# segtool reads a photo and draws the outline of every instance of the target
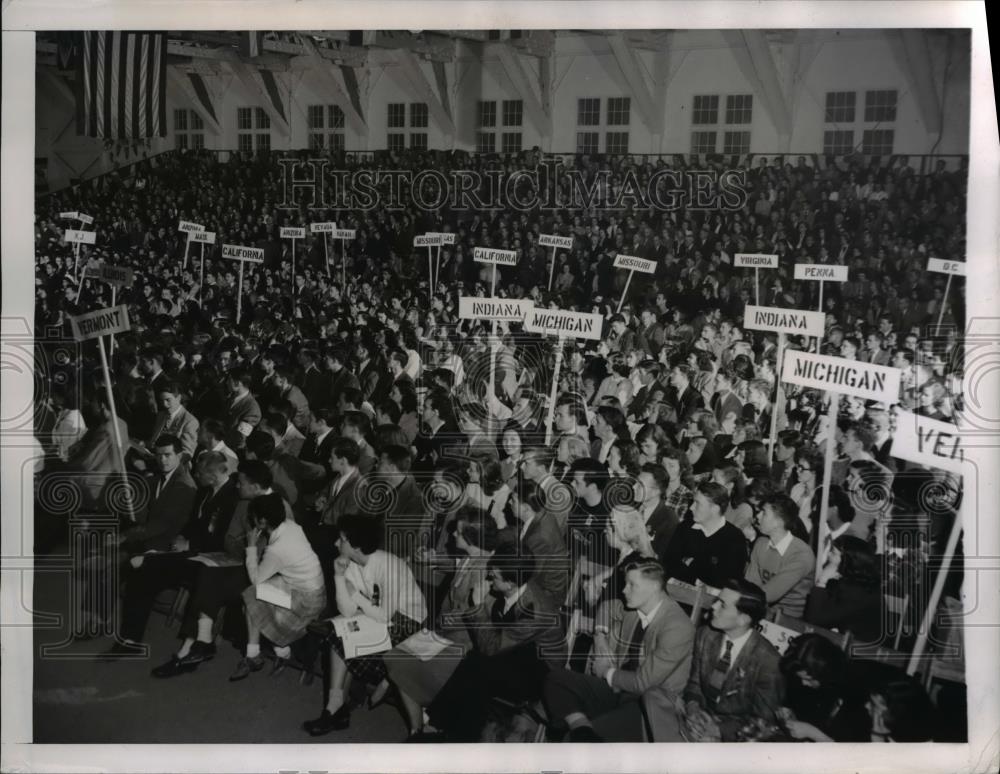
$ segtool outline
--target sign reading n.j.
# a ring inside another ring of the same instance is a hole
[[[819,312],[780,308],[775,308],[747,305],[745,309],[744,328],[756,330],[767,330],[796,335],[822,336],[825,328],[825,315]]]
[[[814,354],[796,350],[787,350],[785,356],[781,378],[785,382],[887,403],[898,402],[901,377],[900,369],[876,365],[848,359]]]
[[[522,321],[534,309],[534,302],[530,299],[507,299],[487,297],[459,297],[459,319],[479,319],[505,321]]]
[[[540,234],[538,240],[538,245],[544,247],[551,247],[567,249],[571,249],[573,245],[573,237],[566,237],[554,235]]]
[[[734,267],[761,268],[778,268],[778,256],[775,254],[753,254],[737,253],[734,257]]]
[[[614,268],[622,268],[647,273],[655,273],[657,265],[655,261],[644,259],[638,257],[621,254],[618,254],[613,264]]]
[[[900,410],[897,416],[896,428],[893,434],[892,455],[907,461],[960,474],[964,473],[965,465],[965,457],[960,429],[952,424]]]
[[[576,312],[536,307],[525,317],[525,330],[530,332],[596,340],[601,339],[603,317],[598,314]]]
[[[517,255],[516,251],[490,248],[476,247],[475,246],[473,255],[475,262],[494,263],[513,266],[517,264]]]
[[[232,259],[262,263],[264,260],[264,250],[260,248],[249,247],[236,245],[224,244],[222,247],[222,258]]]
[[[66,229],[64,232],[64,240],[69,243],[74,243],[95,244],[96,240],[97,232],[72,229]]]
[[[823,281],[846,282],[848,278],[848,267],[840,265],[814,264],[796,264],[794,268],[794,279],[799,280],[812,280]]]
[[[115,307],[98,310],[70,318],[71,327],[75,339],[80,342],[111,334],[127,332],[130,328],[126,305],[120,305]]]

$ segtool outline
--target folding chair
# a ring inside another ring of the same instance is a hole
[[[835,644],[847,653],[851,638],[850,632],[839,633],[783,614],[778,610],[773,621],[777,625],[801,634],[806,633],[812,633],[819,634]]]
[[[886,611],[897,616],[896,632],[893,641],[893,649],[897,651],[900,649],[900,643],[906,620],[906,616],[909,606],[910,597],[908,593],[902,597],[884,594],[884,602]]]
[[[710,605],[717,596],[710,595],[705,586],[696,586],[672,579],[666,583],[667,594],[679,604],[691,608],[690,617],[691,621],[697,625],[700,621],[706,602]]]

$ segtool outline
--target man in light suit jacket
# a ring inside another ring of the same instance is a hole
[[[198,443],[199,420],[181,405],[181,391],[175,381],[158,380],[156,399],[160,407],[153,423],[153,430],[148,441],[150,448],[162,434],[176,436],[181,442],[182,449],[181,454],[183,462],[192,459]]]
[[[767,610],[766,596],[761,588],[746,580],[734,579],[725,584],[712,608],[711,627],[700,627],[695,639],[690,677],[681,700],[672,703],[663,696],[649,695],[645,702],[652,738],[656,742],[697,741],[738,741],[740,729],[750,722],[758,719],[766,724],[777,724],[776,711],[783,701],[783,683],[779,668],[779,652],[755,629]]]
[[[666,594],[664,571],[656,560],[645,559],[627,566],[624,592],[628,611],[615,627],[595,627],[595,658],[591,675],[563,669],[551,672],[546,680],[544,694],[550,717],[565,723],[569,730],[565,742],[643,742],[643,728],[639,697],[655,695],[669,704],[678,698],[687,681],[691,665],[691,651],[695,636],[694,625],[676,602]]]

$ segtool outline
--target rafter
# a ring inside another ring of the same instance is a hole
[[[255,73],[253,67],[240,61],[235,61],[227,63],[233,73],[256,98],[259,105],[270,117],[272,126],[276,126],[283,135],[288,136],[290,132],[290,128],[288,122],[275,108],[265,88],[259,80],[260,76]]]
[[[619,33],[611,35],[608,39],[609,45],[620,70],[628,85],[630,94],[636,105],[643,123],[652,130],[656,129],[662,121],[657,121],[654,101],[642,73],[641,65],[638,61],[634,52],[626,40],[624,34]]]
[[[167,76],[179,92],[184,96],[191,106],[195,110],[212,132],[218,135],[222,135],[222,128],[210,112],[206,110],[197,96],[188,78],[174,68],[167,67]]]
[[[423,73],[419,59],[410,50],[400,49],[396,52],[400,66],[399,72],[411,85],[421,100],[427,103],[429,112],[442,131],[449,136],[455,136],[456,128],[453,120]]]
[[[551,137],[552,132],[552,123],[551,114],[546,112],[538,95],[532,85],[531,79],[525,70],[515,50],[505,43],[501,43],[491,47],[491,52],[495,53],[499,63],[514,91],[522,100],[525,113],[543,138]]]
[[[321,55],[321,51],[308,37],[300,36],[301,46],[305,54],[314,65],[316,71],[323,79],[335,104],[339,106],[344,113],[346,122],[356,134],[364,136],[368,134],[368,128],[363,116],[359,114],[337,75],[333,69],[336,65],[328,59]]]

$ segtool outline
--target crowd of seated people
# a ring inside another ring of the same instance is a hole
[[[187,589],[177,646],[151,673],[158,680],[191,673],[235,644],[230,680],[243,680],[265,667],[328,671],[319,715],[302,725],[308,735],[336,738],[367,691],[370,705],[397,702],[414,740],[475,741],[502,711],[543,714],[550,738],[574,741],[915,740],[935,737],[934,709],[921,683],[892,663],[867,670],[863,691],[852,678],[859,659],[817,634],[801,634],[782,655],[766,634],[768,623],[847,634],[856,645],[911,647],[886,635],[886,595],[925,600],[957,510],[960,479],[894,457],[891,443],[900,409],[948,422],[962,409],[960,338],[931,334],[940,312],[952,331],[964,318],[959,292],[944,298],[942,276],[923,271],[927,256],[964,253],[965,172],[915,173],[903,164],[872,168],[886,197],[860,184],[869,170],[855,159],[817,159],[747,165],[747,204],[731,211],[603,209],[570,203],[560,211],[423,211],[404,206],[338,212],[337,222],[358,231],[344,249],[345,273],[329,270],[321,239],[309,236],[294,268],[278,228],[334,218],[325,210],[282,209],[270,157],[187,153],[160,156],[110,185],[100,183],[39,199],[36,209],[36,309],[39,330],[68,329],[69,316],[110,304],[110,290],[85,271],[101,262],[135,269],[135,283],[117,294],[129,311],[131,330],[117,335],[110,365],[114,413],[91,342],[73,359],[53,363],[35,431],[47,454],[40,480],[58,470],[78,485],[80,513],[119,513],[124,524],[111,559],[121,567],[122,609],[117,628],[108,611],[80,610],[113,637],[106,659],[143,654],[149,615],[163,589]],[[776,252],[782,267],[761,277],[760,305],[815,309],[817,287],[791,278],[794,261],[848,265],[850,281],[825,290],[826,331],[819,340],[790,335],[784,347],[895,367],[903,373],[898,401],[886,403],[834,397],[837,421],[828,423],[824,393],[780,381],[777,335],[743,328],[743,308],[755,300],[753,272],[732,266],[738,251]],[[469,258],[475,245],[515,250],[519,263],[498,268],[497,295],[604,315],[601,341],[554,340],[525,331],[521,323],[459,320],[458,297],[487,294],[491,277]],[[236,268],[210,246],[185,266],[178,218],[207,224],[222,242],[262,246],[266,262],[249,270],[236,317]],[[98,239],[76,270],[56,213],[76,207],[94,216]],[[646,177],[671,162],[580,157],[571,162],[588,174],[610,167],[612,191],[628,173]],[[36,536],[43,552],[66,538],[65,514],[39,490]],[[432,286],[412,238],[429,230],[455,233]],[[625,274],[611,267],[618,251],[657,261],[657,272],[625,291]],[[558,255],[552,292],[539,232],[574,236],[574,247]],[[527,153],[521,159],[462,158],[441,163],[510,172],[539,158]],[[385,633],[380,647],[359,654],[342,622]],[[957,598],[963,568],[958,555],[945,580],[944,601]],[[418,169],[433,157],[404,154],[390,161]],[[133,482],[134,498],[114,496],[124,473]],[[675,590],[697,590],[702,614]],[[351,170],[390,162],[340,160]],[[126,449],[116,452],[114,418]],[[831,433],[835,460],[824,459]]]

